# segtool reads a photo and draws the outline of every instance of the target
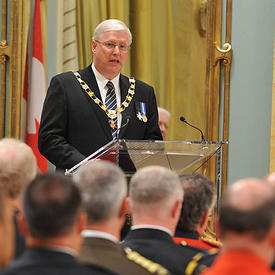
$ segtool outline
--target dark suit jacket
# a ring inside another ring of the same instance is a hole
[[[82,88],[72,72],[66,72],[53,77],[49,87],[42,111],[38,141],[38,146],[41,153],[58,168],[63,169],[69,169],[100,148],[112,140],[111,129],[109,125],[108,118],[104,111],[96,104]],[[138,140],[160,140],[162,139],[158,123],[158,117],[156,101],[153,88],[143,82],[136,80],[136,87],[134,96],[130,104],[122,114],[122,120],[121,125],[125,125],[129,116],[129,123],[121,129],[119,138],[123,139]],[[100,100],[101,98],[98,86],[93,72],[90,65],[79,72],[82,78]],[[121,103],[125,100],[130,85],[129,80],[126,76],[120,74]],[[145,102],[148,121],[146,123],[138,119],[136,107],[139,102]]]
[[[69,254],[41,248],[28,248],[23,255],[15,260],[5,269],[1,273],[1,275],[54,275],[84,275],[93,274],[97,275],[112,274],[117,274],[96,265],[82,266],[73,256]]]
[[[94,264],[108,268],[115,271],[124,274],[135,275],[146,275],[151,274],[139,265],[127,259],[123,251],[118,244],[106,239],[93,237],[85,237],[80,251],[79,258],[80,261]]]
[[[174,243],[172,237],[167,233],[163,231],[154,229],[134,229],[136,230],[131,230],[122,243],[122,247],[129,247],[149,259],[160,264],[169,270],[173,274],[184,274],[188,264],[196,254],[201,253],[207,255],[206,250],[200,248],[188,246],[182,246]]]

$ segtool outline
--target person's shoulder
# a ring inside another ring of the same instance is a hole
[[[130,78],[133,78],[135,81],[135,85],[138,87],[143,88],[152,89],[154,88],[150,85],[146,83],[145,82],[135,78],[134,76],[132,77],[128,77],[122,74],[120,74],[121,79],[123,82],[127,82],[128,83]]]
[[[202,238],[199,240],[203,243],[208,246],[209,246],[210,249],[215,248],[220,248],[222,247],[222,243],[219,241],[212,239],[202,237]]]
[[[129,261],[134,263],[137,265],[138,265],[143,268],[145,272],[142,273],[146,274],[161,274],[166,275],[170,274],[168,270],[160,264],[152,261],[140,254],[136,251],[128,247],[124,247],[124,250],[123,248],[126,257]]]
[[[185,272],[187,274],[199,274],[206,269],[211,266],[217,256],[219,252],[219,249],[215,248],[212,249],[206,250],[205,250],[198,253],[193,256],[191,260],[187,265]]]

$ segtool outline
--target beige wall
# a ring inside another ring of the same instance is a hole
[[[271,140],[270,157],[270,172],[274,172],[275,170],[275,45],[274,45],[273,64],[273,80],[272,99],[272,110],[271,129]]]

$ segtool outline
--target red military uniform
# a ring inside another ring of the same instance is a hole
[[[199,239],[199,235],[197,232],[193,231],[181,231],[177,230],[175,236],[176,237],[173,237],[174,242],[179,243],[177,244],[187,245],[191,246],[196,247],[207,249],[220,248],[220,247],[217,241],[217,243],[206,240]]]
[[[275,272],[272,271],[266,261],[257,255],[251,252],[243,250],[238,250],[232,251],[222,253],[216,258],[212,266],[203,272],[202,275],[247,275],[275,275]]]

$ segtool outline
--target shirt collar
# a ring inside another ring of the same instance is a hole
[[[91,230],[85,229],[87,230],[83,230],[82,233],[81,233],[84,238],[87,237],[101,238],[109,240],[115,243],[118,243],[118,239],[114,236],[106,232],[102,231],[95,230]]]
[[[152,225],[144,224],[140,224],[142,225],[135,225],[131,227],[131,230],[142,229],[155,229],[163,231],[167,233],[171,236],[173,236],[171,231],[167,228],[162,226]]]
[[[120,89],[119,88],[119,83],[120,73],[114,78],[110,80],[109,80],[103,76],[103,75],[99,73],[97,69],[95,67],[94,63],[92,63],[92,69],[94,73],[100,89],[105,87],[108,81],[112,81],[112,82],[114,85],[116,90]]]

